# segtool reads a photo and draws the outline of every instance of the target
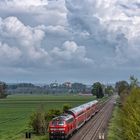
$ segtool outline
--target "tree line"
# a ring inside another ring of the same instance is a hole
[[[114,135],[108,139],[111,140],[117,139],[124,140],[139,140],[140,138],[140,86],[139,86],[140,84],[137,78],[133,76],[130,76],[129,80],[130,80],[129,84],[127,81],[121,81],[117,82],[115,87],[117,92],[118,92],[119,98],[119,102],[117,116],[115,116],[116,120],[117,123],[114,125],[117,125],[112,128],[113,130]]]

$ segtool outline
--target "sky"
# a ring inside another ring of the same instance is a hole
[[[22,1],[18,0],[0,0],[0,80],[7,82],[21,82],[44,83],[54,82],[56,80],[59,82],[71,81],[72,82],[80,82],[90,84],[97,81],[106,83],[110,83],[122,80],[128,80],[130,75],[134,75],[138,78],[140,78],[140,6],[140,0],[26,0]]]

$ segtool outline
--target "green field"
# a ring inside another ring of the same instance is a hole
[[[43,95],[39,95],[41,96],[35,95],[11,95],[4,99],[0,99],[0,140],[23,140],[25,136],[24,137],[26,129],[27,131],[28,126],[29,118],[32,113],[32,112],[36,111],[39,106],[42,104],[47,112],[50,109],[62,109],[63,105],[67,103],[68,104],[69,104],[73,107],[95,99],[93,96],[88,96],[68,95],[59,96]],[[36,140],[40,139],[40,137],[37,137]]]

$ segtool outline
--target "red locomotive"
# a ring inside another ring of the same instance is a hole
[[[69,110],[64,114],[55,118],[50,122],[49,127],[49,134],[50,140],[62,139],[66,139],[73,134],[74,131],[78,129],[87,121],[97,112],[98,112],[98,101],[96,100],[89,102],[79,106],[71,109]]]

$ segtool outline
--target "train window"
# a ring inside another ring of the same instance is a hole
[[[89,108],[91,107],[87,108],[87,110],[91,109]]]
[[[57,121],[52,121],[52,125],[55,126],[57,125]]]
[[[74,119],[72,118],[66,121],[68,122],[66,123],[70,123],[74,121]]]
[[[52,122],[52,125],[55,126],[57,125],[62,126],[64,125],[64,121],[60,120],[56,120]]]
[[[83,111],[79,113],[78,116],[79,116],[84,113]]]
[[[63,124],[64,126],[64,121],[60,121],[62,120],[58,121],[58,125],[62,126]]]

